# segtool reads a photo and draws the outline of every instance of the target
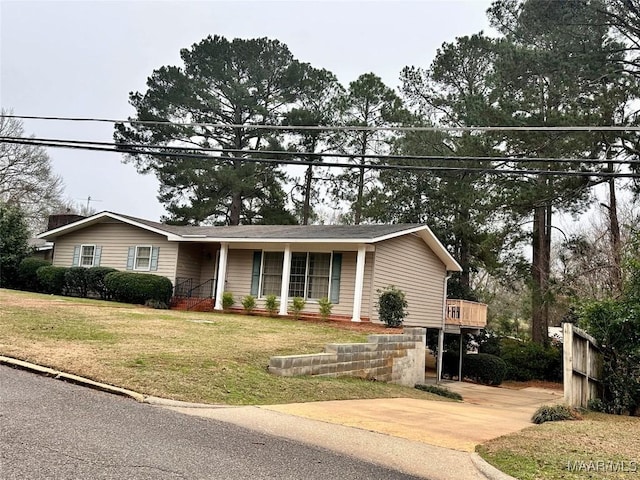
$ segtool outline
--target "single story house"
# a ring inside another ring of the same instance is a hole
[[[461,328],[480,328],[484,325],[466,325],[464,304],[446,305],[446,282],[450,272],[457,272],[462,269],[426,225],[407,224],[385,225],[316,225],[174,226],[106,211],[46,231],[37,237],[54,243],[53,264],[59,266],[102,266],[166,276],[174,283],[174,297],[193,297],[210,301],[214,310],[222,310],[222,292],[231,292],[238,304],[243,297],[252,294],[257,300],[257,308],[263,308],[266,295],[276,295],[280,301],[279,314],[286,315],[292,297],[303,297],[306,303],[303,313],[318,314],[318,299],[326,297],[333,303],[332,316],[353,321],[379,322],[376,308],[377,290],[394,285],[406,293],[409,314],[404,325],[442,329],[445,317],[451,317],[447,324],[446,332],[460,333]]]

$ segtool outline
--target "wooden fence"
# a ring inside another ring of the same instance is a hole
[[[578,407],[587,407],[588,400],[601,397],[602,359],[596,340],[585,332],[576,327],[571,323],[563,323],[563,358],[564,400],[566,404]]]

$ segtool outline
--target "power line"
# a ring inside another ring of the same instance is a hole
[[[461,132],[520,131],[571,132],[619,132],[623,131],[640,132],[640,126],[469,126],[459,127],[437,126],[339,126],[335,125],[315,126],[274,125],[258,124],[228,124],[197,122],[176,122],[160,120],[131,120],[83,117],[38,116],[16,115],[1,115],[1,117],[8,118],[36,120],[82,122],[112,123],[149,125],[166,125],[190,127],[232,128],[237,129],[270,130],[299,131],[363,131],[432,132]]]
[[[620,178],[640,178],[640,173],[599,172],[587,171],[560,171],[533,169],[470,168],[464,167],[421,166],[396,164],[371,164],[361,165],[350,163],[344,163],[334,162],[330,163],[305,160],[294,160],[271,158],[229,157],[214,156],[195,153],[160,152],[145,152],[146,154],[161,155],[171,158],[199,159],[211,161],[233,161],[249,163],[261,163],[281,165],[287,165],[320,166],[332,168],[345,168],[349,169],[360,168],[373,170],[421,171],[447,173],[464,173],[510,175],[577,176],[585,177]],[[76,149],[92,151],[139,155],[140,151],[133,149],[48,142],[31,141],[27,139],[11,140],[0,136],[0,140],[6,143],[34,145],[56,148]]]
[[[307,152],[284,150],[227,149],[229,148],[169,146],[145,145],[130,143],[123,143],[30,137],[0,137],[1,141],[20,140],[61,144],[96,146],[109,146],[120,150],[127,148],[135,150],[137,154],[158,154],[158,152],[148,151],[144,149],[165,149],[169,151],[202,152],[265,155],[324,158],[337,158],[385,160],[434,161],[454,162],[469,161],[506,162],[517,163],[571,163],[600,164],[609,163],[631,165],[640,165],[640,160],[628,159],[604,159],[582,158],[524,157],[474,156],[457,156],[378,154],[350,154],[335,152]]]

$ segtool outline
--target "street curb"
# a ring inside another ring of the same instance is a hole
[[[128,397],[140,403],[144,403],[155,406],[191,408],[233,408],[233,406],[216,404],[207,404],[186,402],[145,395],[134,391],[115,386],[94,381],[90,379],[63,372],[57,370],[10,357],[0,355],[0,365],[5,365],[15,368],[50,377],[116,395]]]
[[[11,367],[29,371],[38,374],[55,378],[79,385],[84,386],[105,392],[131,398],[141,403],[145,402],[145,396],[137,392],[98,382],[82,377],[24,361],[4,356],[0,356],[0,363]]]
[[[221,408],[237,408],[237,406],[220,404],[213,404],[193,403],[150,396],[145,396],[144,403],[156,406],[169,407],[194,408],[208,409]]]
[[[474,465],[487,479],[492,480],[518,480],[513,477],[501,471],[488,463],[481,457],[476,453],[471,453],[470,456],[471,460]]]

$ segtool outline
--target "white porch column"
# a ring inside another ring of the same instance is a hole
[[[228,242],[221,242],[221,245],[219,253],[218,266],[217,271],[218,273],[216,285],[215,301],[214,310],[223,310],[222,302],[222,298],[225,288],[226,270],[227,266],[228,250]]]
[[[356,272],[354,296],[353,307],[353,313],[351,321],[356,322],[360,322],[361,320],[362,295],[364,284],[365,261],[366,253],[366,246],[361,244],[358,248],[356,266]]]
[[[283,257],[282,278],[280,300],[280,304],[279,315],[287,315],[288,311],[287,307],[288,301],[288,294],[290,277],[291,259],[291,251],[290,244],[286,244]]]

